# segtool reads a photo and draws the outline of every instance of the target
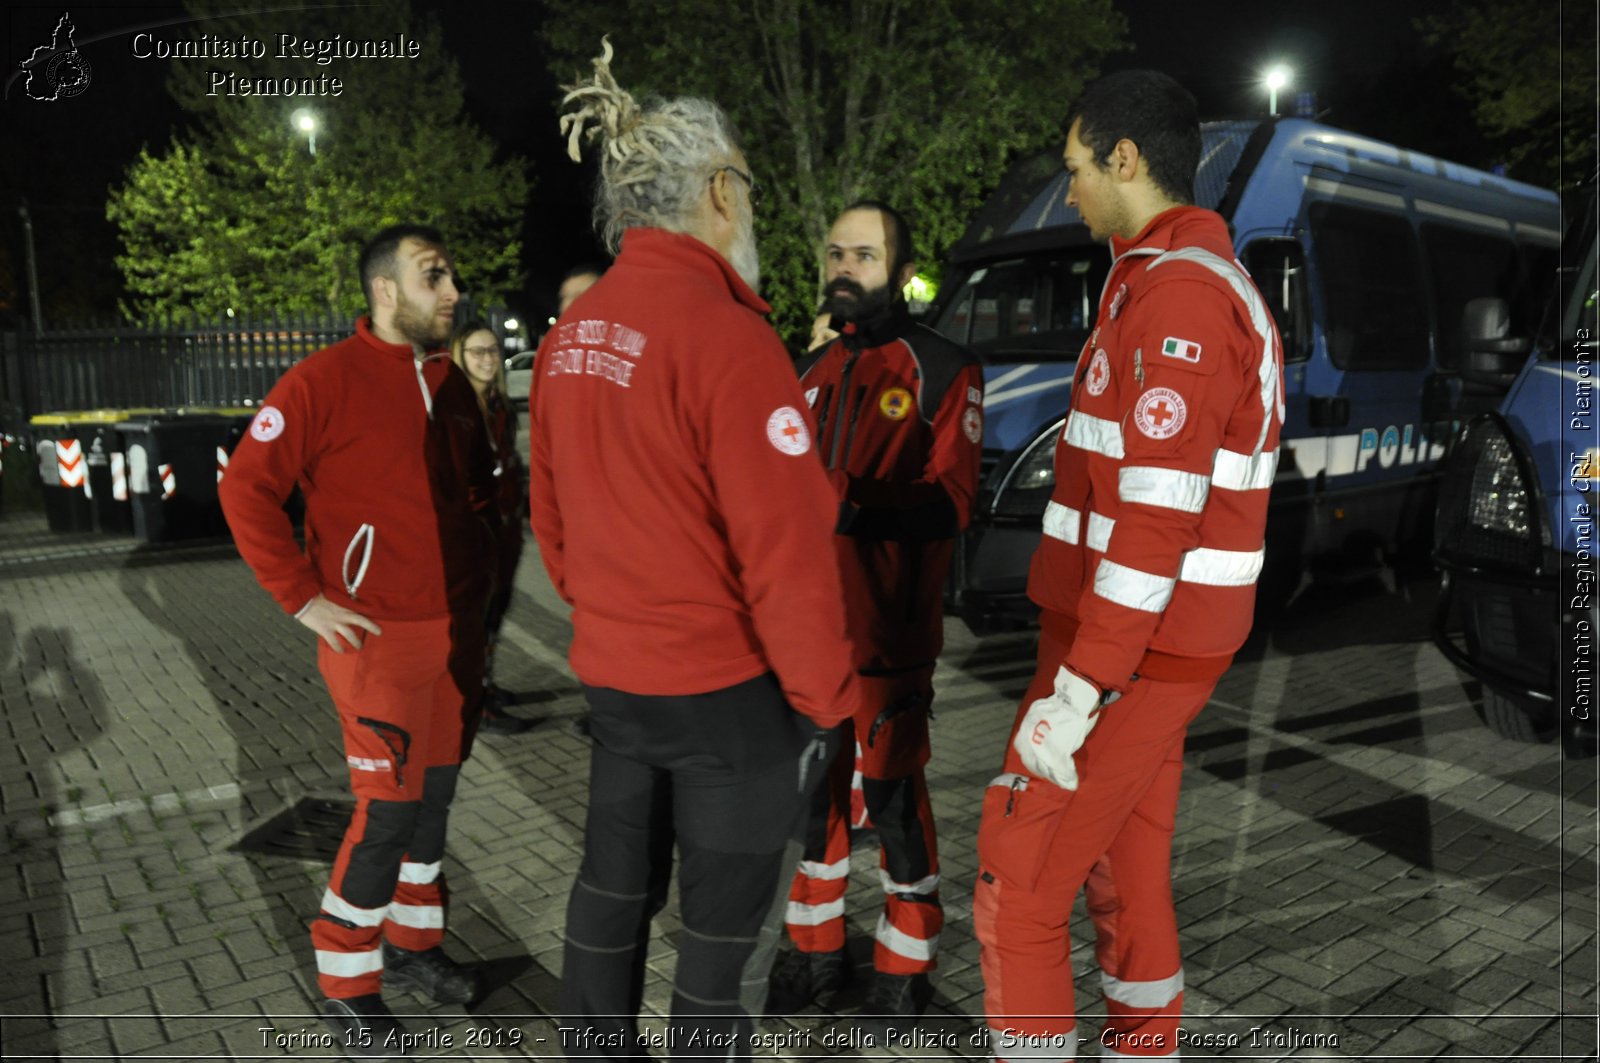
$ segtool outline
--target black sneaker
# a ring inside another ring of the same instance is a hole
[[[447,957],[441,948],[436,947],[423,951],[412,951],[399,948],[385,941],[381,944],[384,967],[383,980],[385,985],[396,988],[408,989],[441,1004],[465,1004],[475,999],[483,989],[481,975],[475,966],[459,964]]]
[[[845,949],[828,952],[805,952],[787,949],[778,954],[769,977],[769,989],[766,1010],[769,1015],[788,1015],[802,1010],[811,1004],[822,994],[840,989],[849,984],[852,976],[852,967]]]
[[[922,1013],[926,999],[923,991],[924,975],[896,975],[875,971],[865,999],[854,1024],[865,1036],[871,1047],[886,1047],[888,1042],[891,1029],[903,1037],[909,1033]]]
[[[486,704],[482,712],[478,728],[480,732],[511,735],[520,734],[529,730],[534,726],[534,722],[491,707]]]
[[[348,1057],[356,1059],[401,1057],[407,1055],[405,1031],[378,993],[348,998],[329,998],[323,1003],[322,1012],[325,1020],[334,1032],[337,1044]]]

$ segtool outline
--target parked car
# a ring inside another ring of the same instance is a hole
[[[1561,741],[1568,755],[1592,755],[1596,750],[1595,668],[1600,605],[1596,592],[1596,509],[1600,504],[1600,433],[1596,425],[1597,284],[1595,200],[1591,186],[1587,207],[1569,235],[1563,297],[1554,300],[1535,355],[1523,368],[1498,411],[1472,421],[1449,463],[1438,503],[1436,558],[1443,575],[1433,638],[1448,658],[1483,685],[1479,715],[1495,734],[1518,741]],[[1498,307],[1481,308],[1491,318]]]
[[[1560,241],[1560,205],[1554,193],[1303,119],[1206,122],[1196,186],[1197,205],[1217,210],[1234,230],[1236,252],[1267,300],[1283,337],[1287,412],[1268,525],[1268,570],[1344,569],[1405,548],[1419,566],[1428,563],[1439,464],[1469,416],[1495,407],[1525,360],[1542,304],[1539,280],[1555,271]],[[1035,612],[1025,596],[1026,577],[1054,480],[1053,457],[1078,356],[1093,324],[1111,257],[1064,202],[1067,179],[1057,155],[1020,163],[981,210],[950,256],[952,268],[928,319],[942,333],[977,350],[987,362],[982,489],[948,584],[949,607],[978,632],[1030,620]],[[1463,328],[1466,305],[1485,296],[1503,301],[1507,339],[1492,351],[1468,351]]]
[[[532,367],[536,352],[532,350],[520,352],[505,360],[507,394],[514,407],[527,408],[531,387]]]

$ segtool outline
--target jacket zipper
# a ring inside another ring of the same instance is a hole
[[[845,419],[845,403],[849,394],[849,383],[853,369],[860,352],[858,347],[853,341],[854,337],[847,334],[843,339],[849,352],[841,376],[837,391],[838,401],[830,443],[829,455],[825,467],[831,470],[838,467],[840,433]]]

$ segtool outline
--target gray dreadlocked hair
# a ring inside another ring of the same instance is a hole
[[[600,141],[602,148],[594,209],[594,226],[610,252],[617,254],[624,230],[637,226],[652,226],[680,232],[689,228],[707,176],[738,153],[737,135],[729,119],[713,101],[694,97],[647,100],[643,107],[615,81],[609,69],[613,51],[608,38],[602,38],[602,54],[593,60],[594,77],[564,88],[563,107],[576,101],[578,108],[560,117],[560,131],[567,137],[569,158],[581,162],[581,140]]]

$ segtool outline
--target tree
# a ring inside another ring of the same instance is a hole
[[[197,23],[196,35],[261,42],[263,57],[173,61],[168,89],[196,122],[192,132],[175,138],[161,155],[144,149],[108,201],[107,215],[118,227],[123,250],[117,258],[136,313],[211,316],[224,313],[319,312],[356,314],[365,306],[355,270],[362,240],[385,225],[408,220],[436,224],[444,233],[476,301],[492,301],[521,286],[519,228],[528,190],[527,163],[517,158],[496,161],[494,146],[464,117],[461,79],[434,23],[416,24],[405,0],[377,4],[258,15],[222,15]],[[416,58],[297,58],[325,42],[338,50],[365,41],[393,43],[400,32],[418,44]],[[291,119],[302,107],[316,115],[315,152]],[[305,78],[341,81],[341,94],[301,95]],[[233,87],[267,78],[277,95],[227,94],[230,73]],[[298,41],[286,51],[280,37],[289,25]],[[195,0],[191,13],[210,16],[207,4]]]
[[[1591,3],[1554,4],[1547,0],[1471,0],[1456,5],[1449,13],[1418,20],[1431,42],[1453,49],[1456,69],[1468,78],[1459,90],[1474,103],[1478,126],[1501,147],[1511,173],[1529,182],[1573,187],[1595,172],[1596,66],[1596,7]]]
[[[546,0],[550,13],[545,30],[558,82],[571,83],[599,50],[600,33],[609,33],[616,50],[613,71],[636,96],[691,94],[716,99],[736,122],[765,196],[759,215],[765,293],[784,335],[803,334],[817,308],[822,247],[829,222],[846,203],[865,196],[890,201],[909,215],[915,228],[918,262],[936,276],[941,255],[960,235],[969,216],[1017,155],[1061,143],[1063,112],[1105,55],[1123,46],[1126,25],[1109,0],[1014,0],[1002,5],[979,0],[756,0],[736,6],[701,0],[663,6],[655,0]]]

